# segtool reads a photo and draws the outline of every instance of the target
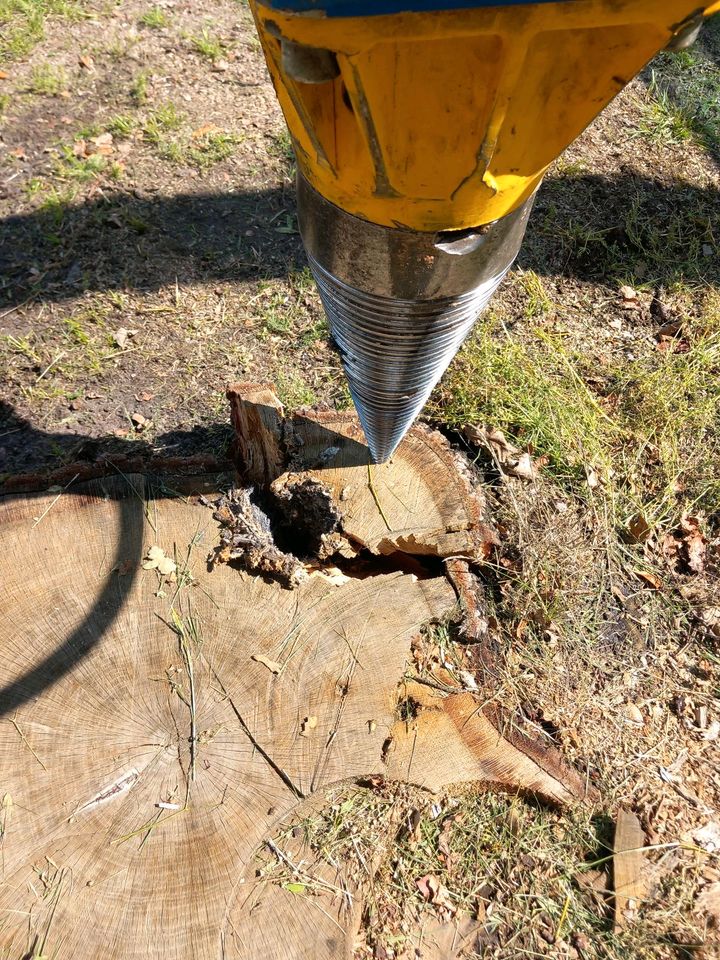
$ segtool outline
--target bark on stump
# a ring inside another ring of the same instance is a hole
[[[0,953],[4,956],[180,960],[265,957],[281,960],[342,958],[351,954],[354,920],[332,902],[313,902],[254,879],[255,854],[287,818],[336,782],[375,776],[414,782],[429,789],[467,780],[532,793],[559,805],[585,800],[583,781],[554,753],[504,729],[501,719],[480,706],[485,694],[452,689],[453,678],[441,677],[445,691],[404,681],[412,640],[426,621],[447,616],[457,605],[457,593],[442,568],[412,571],[411,555],[481,559],[493,543],[481,496],[443,439],[417,427],[387,468],[370,468],[354,416],[304,413],[285,419],[274,396],[245,388],[230,393],[246,480],[262,488],[265,508],[292,524],[293,511],[330,506],[331,527],[312,540],[323,561],[307,564],[295,590],[231,563],[206,563],[222,532],[210,509],[212,479],[156,479],[139,474],[98,479],[57,492],[9,495],[0,501],[0,872]],[[177,565],[173,575],[142,567],[152,545]],[[398,703],[412,698],[414,720],[399,719]],[[350,556],[356,566],[342,574],[325,568]]]

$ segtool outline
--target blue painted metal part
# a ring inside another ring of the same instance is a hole
[[[294,13],[322,13],[329,17],[362,17],[403,13],[414,13],[461,9],[475,9],[485,7],[497,7],[527,5],[542,3],[557,2],[557,0],[260,0],[263,5],[276,10]],[[576,0],[561,0],[561,2],[576,2]]]

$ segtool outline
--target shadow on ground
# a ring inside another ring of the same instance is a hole
[[[238,281],[283,276],[304,258],[295,226],[295,193],[289,188],[246,193],[141,198],[123,193],[108,195],[77,206],[44,209],[0,220],[0,313],[26,302],[56,302],[74,298],[86,291],[132,290],[151,291],[171,284]],[[714,245],[712,226],[717,214],[718,192],[695,187],[680,180],[668,182],[643,178],[628,171],[616,178],[593,175],[548,178],[540,191],[520,258],[521,265],[538,273],[610,281],[625,279],[641,260],[648,279],[666,286],[681,279],[716,281],[720,278],[719,257],[707,255],[707,244]]]
[[[12,307],[29,300],[53,303],[72,298],[86,291],[133,290],[152,291],[167,285],[283,276],[291,268],[302,248],[294,227],[295,191],[280,188],[248,193],[198,194],[157,197],[122,193],[108,194],[80,205],[47,205],[32,213],[13,216],[0,222],[0,306]]]

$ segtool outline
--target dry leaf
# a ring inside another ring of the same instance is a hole
[[[651,528],[644,516],[638,513],[633,516],[628,523],[628,531],[632,542],[639,543],[644,543],[648,538]]]
[[[624,713],[627,719],[632,723],[641,727],[644,723],[644,719],[642,713],[635,703],[627,703],[624,708]]]
[[[88,55],[81,55],[78,59],[79,66],[92,72],[94,71],[94,61],[92,57]]]
[[[536,478],[538,471],[529,453],[525,452],[520,455],[515,463],[510,463],[506,465],[507,472],[519,478],[532,481]]]
[[[143,431],[151,422],[142,414],[138,412],[134,412],[130,418],[136,430],[139,432]]]
[[[687,555],[687,563],[690,570],[696,573],[701,573],[704,568],[706,545],[706,539],[700,529],[698,517],[688,516],[684,516],[681,520],[681,527],[684,532],[684,539]]]
[[[113,339],[116,345],[121,349],[125,348],[129,339],[135,336],[138,331],[136,330],[131,330],[121,327],[113,335]]]
[[[146,391],[144,391],[138,394],[135,394],[136,401],[141,402],[148,402],[154,398],[154,394]]]
[[[252,655],[251,659],[265,666],[274,674],[279,674],[283,665],[263,655]]]
[[[720,851],[720,824],[716,821],[710,821],[704,826],[693,831],[692,835],[695,842],[707,852],[712,853]]]
[[[703,734],[703,739],[707,741],[713,741],[717,740],[720,733],[720,721],[716,719],[711,722]]]
[[[704,913],[712,919],[714,926],[720,925],[720,882],[713,882],[706,887],[698,896],[695,905],[695,911]]]
[[[587,482],[590,489],[596,489],[600,483],[600,477],[598,472],[592,466],[586,466],[585,469]]]
[[[662,582],[659,577],[652,573],[645,571],[635,571],[636,576],[647,584],[653,589],[658,590],[662,587]]]
[[[672,568],[682,573],[702,573],[705,565],[707,540],[700,528],[700,521],[698,517],[684,514],[678,528],[666,534],[661,541],[661,550],[666,560]]]
[[[190,134],[193,139],[201,139],[206,137],[210,134],[221,131],[220,129],[215,123],[205,123]]]
[[[416,880],[416,886],[425,900],[438,907],[441,911],[445,911],[451,916],[455,914],[456,910],[455,906],[450,898],[449,891],[441,883],[437,877],[431,874],[428,874]]]
[[[619,292],[623,300],[630,301],[634,301],[638,299],[638,295],[636,291],[631,287],[627,285],[620,286]]]
[[[146,558],[142,564],[143,569],[149,570],[156,569],[162,576],[169,576],[175,573],[177,566],[175,562],[170,557],[166,556],[164,550],[157,546],[151,546],[148,551]]]
[[[88,154],[110,155],[113,151],[113,138],[111,133],[104,133],[90,139],[89,144],[86,148]]]

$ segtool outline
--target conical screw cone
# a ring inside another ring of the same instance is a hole
[[[328,319],[332,337],[340,353],[352,397],[374,461],[382,464],[393,454],[500,282],[503,274],[486,281],[474,290],[457,297],[423,301],[398,300],[366,293],[339,281],[311,258],[311,266]]]

